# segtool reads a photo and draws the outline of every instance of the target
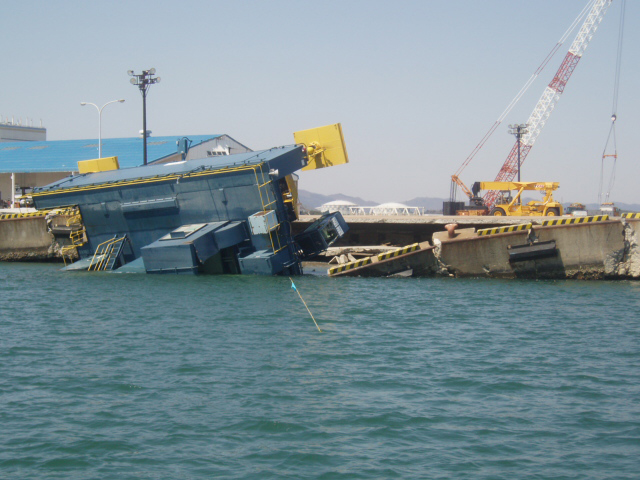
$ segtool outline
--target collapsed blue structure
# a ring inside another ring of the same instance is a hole
[[[291,175],[309,164],[306,148],[301,144],[262,151],[83,174],[69,177],[33,191],[33,201],[38,210],[77,206],[85,228],[85,242],[76,247],[81,260],[67,268],[74,269],[89,269],[99,260],[102,270],[142,268],[148,273],[193,273],[302,274],[301,262],[318,254],[343,235],[348,228],[341,215],[336,213],[324,217],[294,238],[289,223],[297,218],[296,206],[297,188]]]

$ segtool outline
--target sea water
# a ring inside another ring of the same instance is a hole
[[[469,279],[337,279],[315,276],[295,277],[295,283],[322,330],[320,334],[287,277],[231,276],[189,276],[61,272],[58,265],[2,263],[0,273],[0,479],[10,479],[638,479],[640,474],[640,282],[536,281]]]

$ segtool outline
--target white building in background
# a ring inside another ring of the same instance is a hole
[[[376,206],[359,206],[351,202],[342,200],[336,200],[334,201],[325,203],[318,209],[323,213],[328,213],[339,212],[344,215],[424,215],[425,207],[415,207],[409,206],[399,203],[387,203]]]
[[[371,208],[371,213],[374,215],[424,215],[424,207],[413,207],[409,206],[399,203],[385,203]]]
[[[17,121],[13,118],[4,117],[0,116],[0,142],[34,141],[46,141],[46,128],[43,127],[41,122],[40,127],[34,127],[32,122],[25,120],[25,125],[20,118]]]
[[[375,207],[367,206],[353,206],[355,207],[350,207],[350,212],[348,212],[352,215],[371,215],[372,213],[371,209]]]
[[[323,213],[330,213],[339,212],[343,215],[347,215],[352,214],[350,209],[358,206],[356,204],[348,201],[340,200],[336,200],[334,201],[328,202],[319,207],[319,210]]]

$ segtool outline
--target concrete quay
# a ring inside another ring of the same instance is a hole
[[[590,217],[582,219],[559,217],[547,224],[548,218],[527,218],[517,227],[505,226],[486,230],[492,219],[485,218],[484,232],[468,226],[470,221],[461,229],[463,222],[458,222],[459,228],[452,232],[433,232],[431,241],[418,244],[418,248],[411,251],[400,250],[371,256],[329,269],[329,276],[385,276],[397,274],[408,276],[439,276],[462,277],[582,279],[640,279],[640,218],[616,218]],[[444,225],[447,220],[459,218],[442,217],[440,225]],[[514,226],[514,217],[507,217]]]

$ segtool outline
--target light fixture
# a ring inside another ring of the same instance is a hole
[[[143,98],[143,130],[142,128],[143,136],[143,164],[147,165],[147,142],[148,132],[146,126],[146,97],[149,86],[160,82],[160,77],[152,78],[152,77],[156,72],[155,67],[148,70],[143,70],[141,74],[135,74],[133,70],[129,70],[128,73],[131,78],[130,83],[134,85],[138,86]]]
[[[99,158],[102,158],[102,153],[101,146],[102,148],[101,135],[101,118],[102,110],[108,105],[114,103],[122,103],[126,100],[122,99],[118,99],[105,103],[102,107],[98,107],[96,104],[88,102],[81,102],[80,104],[81,106],[90,105],[94,106],[98,110],[99,116],[99,133],[98,152]]]
[[[517,141],[518,150],[517,173],[517,181],[520,182],[521,154],[521,140],[523,136],[529,133],[527,129],[528,124],[510,124],[508,133],[512,134],[516,137]]]

